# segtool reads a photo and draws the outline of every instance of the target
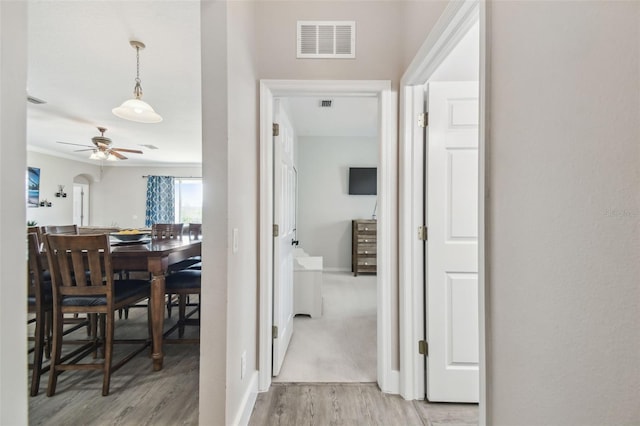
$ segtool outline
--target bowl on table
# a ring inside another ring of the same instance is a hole
[[[136,231],[130,231],[132,230],[126,231],[113,232],[110,235],[120,241],[125,242],[135,242],[140,241],[148,237],[150,234],[146,232]]]

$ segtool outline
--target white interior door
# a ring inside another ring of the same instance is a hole
[[[89,185],[84,184],[74,183],[73,186],[73,223],[79,226],[89,226]]]
[[[427,399],[431,401],[452,402],[479,402],[479,330],[478,305],[478,82],[432,82],[427,85],[428,124],[426,134],[427,153],[426,218],[428,233],[426,256],[426,336],[428,344],[427,369]]]
[[[278,235],[274,236],[273,319],[274,330],[273,349],[273,365],[272,372],[273,376],[278,376],[293,332],[293,247],[292,243],[295,239],[296,182],[294,158],[294,132],[286,113],[277,98],[274,102],[274,121],[279,127],[279,135],[274,137],[274,221],[278,228]]]

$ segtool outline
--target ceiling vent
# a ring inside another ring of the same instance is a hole
[[[327,58],[342,59],[355,58],[355,21],[297,21],[297,58]]]
[[[320,103],[320,107],[326,108],[330,108],[332,105],[332,100],[321,100]]]

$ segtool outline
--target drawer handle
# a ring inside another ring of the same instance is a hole
[[[367,231],[369,229],[365,227],[365,231]]]
[[[368,254],[368,251],[364,251],[365,254]]]
[[[364,242],[368,242],[369,241],[365,239]]]
[[[364,262],[364,265],[368,265],[368,263],[366,262]]]

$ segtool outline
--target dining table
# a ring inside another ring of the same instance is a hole
[[[111,240],[111,256],[114,270],[147,271],[151,274],[150,300],[152,328],[152,353],[153,371],[162,370],[164,356],[163,347],[164,310],[165,304],[165,279],[169,266],[189,258],[201,255],[201,240],[190,239],[186,236],[181,238],[159,239],[150,239],[128,243]]]

